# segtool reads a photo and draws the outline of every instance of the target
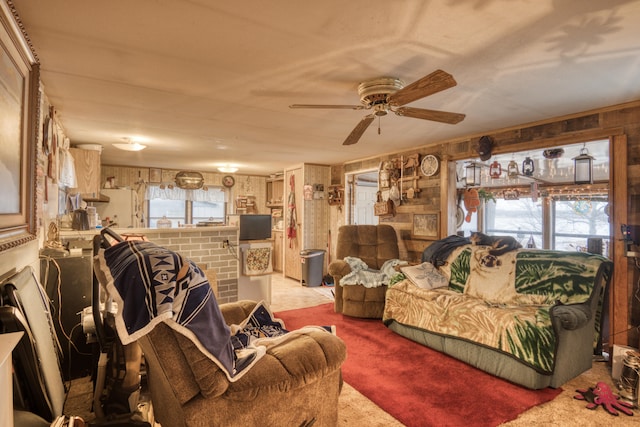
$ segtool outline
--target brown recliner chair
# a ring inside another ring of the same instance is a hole
[[[334,426],[338,424],[338,397],[342,386],[341,366],[347,356],[344,342],[334,335],[318,330],[314,330],[268,349],[266,354],[242,377],[234,382],[229,382],[224,373],[188,339],[162,322],[138,341],[144,352],[148,374],[148,381],[156,420],[164,426],[248,426],[255,425],[274,426],[278,425],[295,426]],[[221,304],[220,308],[227,324],[240,324],[252,311],[256,303],[252,301],[240,301],[235,303]]]
[[[369,288],[362,285],[349,285],[341,286],[340,281],[343,277],[351,272],[351,268],[343,259],[347,257],[357,257],[366,263],[369,268],[380,269],[386,260],[399,258],[399,251],[396,232],[390,225],[382,224],[378,225],[349,225],[341,226],[338,232],[336,255],[336,260],[329,264],[329,273],[333,277],[335,285],[335,299],[334,308],[336,312],[354,317],[367,318],[382,318],[384,308],[387,286],[373,287]]]

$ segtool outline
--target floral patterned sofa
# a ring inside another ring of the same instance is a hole
[[[490,247],[465,244],[449,251],[446,259],[437,268],[430,264],[419,280],[406,278],[394,284],[387,289],[383,321],[392,330],[408,338],[461,360],[489,373],[532,389],[557,387],[590,368],[598,335],[603,297],[611,277],[612,263],[600,256],[587,253],[526,249],[519,249],[497,256],[489,255]],[[434,282],[430,277],[444,277],[444,286],[432,288]]]

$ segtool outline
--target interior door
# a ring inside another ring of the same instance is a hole
[[[302,276],[302,268],[301,264],[300,251],[303,246],[302,223],[304,214],[303,209],[304,204],[302,186],[303,188],[303,178],[302,167],[285,171],[285,221],[284,251],[285,255],[284,264],[284,275],[297,280],[301,280]],[[289,238],[287,231],[290,225],[292,215],[295,215],[295,226],[296,238]],[[292,176],[293,178],[293,197],[294,205],[290,206],[292,187]]]
[[[359,225],[378,225],[378,218],[374,214],[374,205],[377,199],[377,192],[378,188],[377,181],[377,171],[362,173],[353,175],[353,182],[354,182],[352,198],[353,204],[353,220],[352,224]]]

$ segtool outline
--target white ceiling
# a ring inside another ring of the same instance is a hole
[[[333,164],[401,150],[534,121],[640,99],[640,0],[447,0],[439,1],[333,0],[312,3],[299,1],[127,0],[98,1],[76,0],[13,0],[41,63],[41,80],[72,143],[102,143],[103,163],[210,171],[225,163],[238,164],[241,173],[266,174],[303,162]],[[293,103],[358,104],[357,83],[381,76],[394,76],[410,83],[440,68],[455,76],[458,86],[414,102],[407,106],[464,113],[467,118],[457,126],[392,115],[380,118],[381,134],[377,134],[377,119],[356,145],[342,146],[344,139],[367,112],[347,110],[295,110],[287,107]],[[115,149],[110,145],[134,136],[144,136],[148,149],[134,154]]]

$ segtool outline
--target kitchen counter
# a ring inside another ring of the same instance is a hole
[[[217,232],[224,231],[238,231],[238,226],[206,226],[204,227],[191,227],[169,228],[112,228],[114,232],[120,235],[143,234],[147,236],[151,234],[156,235],[183,233],[186,235],[197,233],[213,231]],[[59,232],[61,240],[65,241],[72,240],[90,240],[103,229],[99,229],[84,230],[65,230],[63,229]]]
[[[206,226],[204,227],[156,228],[112,228],[116,233],[122,236],[129,235],[143,235],[150,241],[158,245],[174,251],[191,260],[204,270],[212,269],[216,271],[218,290],[217,301],[223,303],[238,301],[238,244],[239,230],[237,226]],[[73,242],[77,246],[83,246],[103,229],[81,231],[71,230],[60,230],[60,239],[64,242]]]

